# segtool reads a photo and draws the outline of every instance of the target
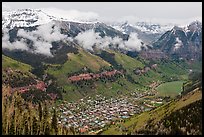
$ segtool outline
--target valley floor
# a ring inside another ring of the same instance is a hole
[[[109,98],[109,99],[101,95],[96,95],[96,97],[87,97],[79,100],[78,102],[72,103],[64,101],[63,103],[57,106],[57,109],[59,113],[60,114],[58,123],[63,125],[67,127],[67,128],[74,127],[76,127],[75,128],[79,134],[96,134],[96,132],[101,132],[104,128],[108,127],[113,124],[120,122],[124,122],[128,120],[129,118],[134,117],[140,113],[154,109],[169,101],[169,98],[162,96],[158,96],[158,91],[157,93],[156,88],[162,83],[158,82],[154,82],[149,86],[152,88],[148,91],[144,92],[135,92],[130,95],[132,96],[127,96],[121,95],[120,97],[114,98]]]

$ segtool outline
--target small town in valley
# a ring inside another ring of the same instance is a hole
[[[85,133],[92,134],[96,133],[95,134],[100,131],[106,126],[114,124],[117,122],[122,122],[127,119],[133,116],[142,112],[151,110],[163,104],[165,100],[161,97],[153,97],[155,94],[155,92],[134,92],[134,94],[131,94],[131,97],[127,96],[122,96],[115,98],[107,98],[101,95],[97,95],[94,97],[87,97],[83,99],[81,99],[77,102],[73,103],[65,101],[56,107],[59,114],[58,121],[58,123],[66,127],[67,128],[74,128],[78,133],[83,134],[87,134]]]

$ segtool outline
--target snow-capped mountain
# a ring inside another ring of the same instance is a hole
[[[3,11],[2,14],[2,29],[7,28],[11,30],[15,27],[16,29],[23,28],[31,28],[40,26],[48,24],[52,24],[62,29],[62,33],[67,35],[70,37],[74,37],[80,33],[91,29],[95,30],[95,32],[99,32],[102,37],[106,36],[110,36],[112,37],[116,36],[123,37],[122,35],[124,35],[123,33],[109,26],[104,23],[94,20],[85,20],[83,19],[75,21],[67,19],[60,17],[56,17],[48,14],[44,11],[39,9],[17,9],[19,10],[7,11]],[[126,38],[127,40],[127,35]]]
[[[170,55],[172,55],[175,57],[181,57],[190,59],[191,58],[200,58],[202,55],[202,23],[198,21],[194,21],[187,26],[185,27],[181,27],[175,26],[170,30],[163,34],[157,41],[152,44],[154,49],[158,49]]]
[[[41,10],[33,9],[20,9],[13,11],[5,11],[1,13],[3,14],[2,21],[2,37],[3,49],[19,49],[28,51],[32,51],[32,53],[38,53],[43,54],[54,55],[53,53],[62,48],[64,42],[70,45],[76,45],[76,43],[86,49],[90,49],[91,50],[93,46],[115,48],[118,50],[124,50],[128,51],[132,49],[139,51],[141,50],[141,47],[154,47],[154,49],[158,49],[163,52],[167,52],[171,54],[175,53],[184,55],[188,52],[192,52],[194,54],[192,56],[196,55],[202,47],[202,27],[202,23],[198,21],[194,21],[187,26],[183,28],[179,27],[174,27],[170,24],[162,25],[157,23],[137,22],[133,24],[126,22],[124,23],[118,22],[111,25],[109,24],[97,21],[84,20],[84,22],[78,21],[69,20],[64,18],[52,16]],[[53,42],[57,42],[59,44],[53,44]],[[187,47],[189,48],[182,48]]]
[[[70,21],[70,20],[65,18],[59,17],[57,17],[50,15],[44,11],[40,9],[20,9],[16,10],[8,11],[3,11],[2,14],[2,28],[8,27],[7,28],[11,29],[15,27],[31,27],[39,25],[46,24],[52,21]],[[80,21],[79,19],[78,23],[94,23],[98,21],[92,21],[86,20]]]
[[[124,23],[116,22],[118,23],[113,23],[111,26],[116,29],[126,34],[136,33],[138,34],[138,38],[142,39],[145,44],[149,44],[153,42],[158,39],[161,35],[172,28],[174,26],[171,24],[163,25],[156,23],[152,23],[144,22],[145,21],[141,22],[131,23],[126,22]]]
[[[112,27],[121,31],[128,34],[132,31],[127,28],[130,27],[140,30],[142,32],[149,34],[161,34],[170,29],[173,27],[173,24],[168,24],[164,25],[156,23],[152,23],[141,21],[143,22],[137,22],[133,24],[131,23],[126,22],[124,23],[116,23],[112,24]]]
[[[62,49],[67,46],[73,47],[80,46],[87,50],[92,50],[92,46],[98,45],[99,49],[101,45],[108,47],[114,37],[116,37],[114,42],[118,44],[118,40],[124,41],[128,39],[128,35],[121,32],[101,22],[91,22],[88,20],[84,22],[78,21],[73,22],[67,19],[52,16],[48,14],[41,10],[25,9],[10,11],[4,11],[2,21],[2,52],[12,55],[17,51],[18,55],[23,53],[18,51],[27,51],[31,54],[42,54],[50,57],[55,56],[60,56],[57,54],[60,49]],[[67,53],[66,49],[62,54],[66,56]]]
[[[140,22],[138,22],[134,24],[134,27],[139,29],[143,32],[157,34],[161,34],[165,32],[171,28],[172,26],[172,24],[163,25],[154,23]]]
[[[199,21],[198,20],[191,22],[186,28],[186,32],[193,32],[197,31],[198,32],[202,32],[202,23]]]
[[[4,28],[6,27],[11,29],[15,27],[30,27],[43,24],[49,23],[51,21],[56,19],[56,18],[47,14],[40,10],[28,9],[18,9],[20,10],[10,11],[4,11],[2,14],[2,28]]]

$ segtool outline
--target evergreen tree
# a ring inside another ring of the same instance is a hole
[[[48,118],[48,111],[47,104],[45,102],[43,113],[43,120],[42,125],[43,123],[42,130],[43,128],[43,133],[45,133],[45,129],[47,124]]]
[[[36,122],[38,122],[36,117],[34,115],[33,119],[33,123],[32,126],[33,132],[32,130],[33,135],[37,135],[38,133],[38,123]]]
[[[45,133],[45,135],[50,135],[50,129],[48,124],[46,124]]]
[[[74,127],[70,127],[70,131],[71,131],[74,136],[75,134],[75,128]]]
[[[9,129],[9,135],[15,135],[15,128],[14,115],[16,114],[13,114],[11,118],[11,125]],[[15,111],[14,110],[14,112],[15,112]]]
[[[51,125],[54,130],[56,135],[57,135],[58,129],[57,123],[58,125],[57,120],[56,110],[54,108],[53,115]]]
[[[2,95],[2,116],[3,114],[2,121],[2,134],[5,135],[45,135],[56,134],[54,135],[61,134],[68,134],[68,130],[66,129],[65,128],[63,132],[63,127],[58,127],[57,124],[57,115],[56,110],[53,111],[51,115],[52,115],[52,119],[51,120],[49,116],[48,105],[46,104],[42,105],[40,102],[36,109],[31,102],[24,101],[21,97],[21,95],[15,94],[11,96],[7,96],[4,91],[6,91],[6,93],[9,93],[8,89],[3,88]]]
[[[38,107],[39,117],[40,122],[42,119],[42,108],[41,103],[39,103]]]
[[[29,130],[27,116],[29,115],[26,113],[24,113],[23,121],[24,123],[24,131],[23,135],[29,135]]]

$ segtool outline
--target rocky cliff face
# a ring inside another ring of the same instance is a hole
[[[202,55],[202,23],[198,21],[193,21],[195,22],[190,23],[187,27],[183,28],[175,26],[169,31],[168,31],[160,37],[157,41],[152,44],[154,49],[158,49],[167,54],[172,56],[173,57],[180,57],[188,59],[201,59]]]

